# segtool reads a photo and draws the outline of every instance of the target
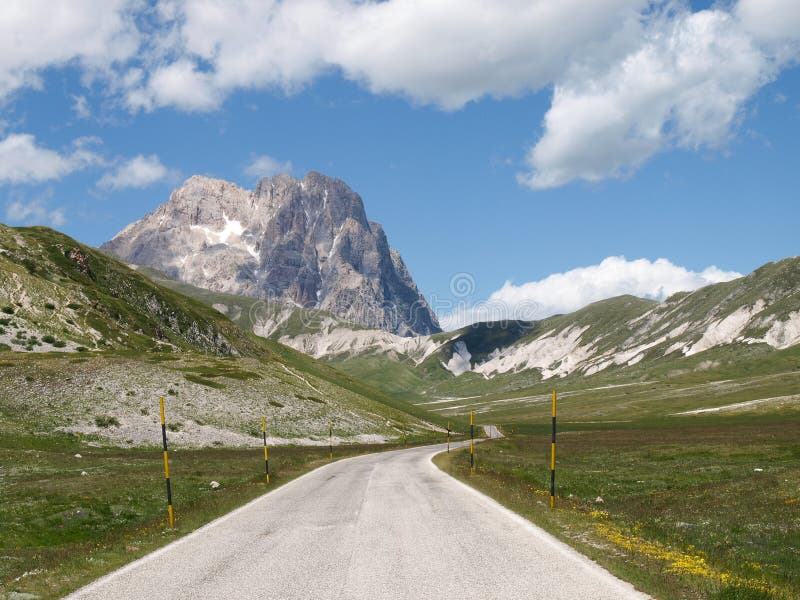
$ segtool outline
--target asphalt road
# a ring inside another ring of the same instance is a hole
[[[466,599],[621,600],[647,597],[525,520],[437,469],[430,460],[444,445],[375,454],[334,462],[299,478],[162,549],[143,558],[76,592],[70,598],[93,599],[234,599],[257,598],[290,599]]]

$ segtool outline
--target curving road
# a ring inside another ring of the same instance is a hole
[[[366,455],[332,463],[299,478],[183,538],[77,591],[69,598],[92,599],[327,599],[480,599],[617,600],[648,598],[567,546],[490,499],[438,470],[430,460],[444,445]]]

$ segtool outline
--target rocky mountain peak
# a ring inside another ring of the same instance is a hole
[[[325,310],[355,323],[404,335],[425,334],[439,331],[437,320],[412,280],[399,254],[390,247],[382,227],[368,220],[362,199],[343,181],[311,171],[301,180],[285,174],[261,179],[252,192],[227,181],[200,176],[190,177],[162,206],[126,228],[101,248],[130,263],[152,266],[178,280],[216,291],[282,301]]]

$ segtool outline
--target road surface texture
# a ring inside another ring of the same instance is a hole
[[[485,496],[438,470],[430,459],[446,446],[430,446],[355,457],[328,464],[291,482],[175,542],[77,591],[69,598],[92,599],[370,599],[467,599],[618,600],[648,598],[567,546]]]

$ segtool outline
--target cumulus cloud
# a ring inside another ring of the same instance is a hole
[[[129,104],[132,108],[148,110],[166,106],[173,106],[189,112],[206,112],[218,108],[222,102],[223,94],[219,88],[214,86],[211,74],[199,70],[192,60],[180,60],[174,63],[158,68],[151,74],[146,88],[136,88],[130,91],[128,97]]]
[[[164,181],[171,181],[177,179],[177,173],[163,165],[157,155],[146,156],[138,155],[119,165],[112,171],[103,175],[97,183],[98,187],[110,190],[119,190],[129,188],[143,188]]]
[[[126,60],[134,55],[139,45],[141,35],[135,24],[133,10],[141,4],[134,0],[72,0],[68,2],[53,2],[49,0],[11,0],[0,3],[0,99],[23,87],[41,88],[41,71],[49,67],[79,64],[86,72],[107,70],[115,62]]]
[[[26,200],[19,198],[11,200],[6,207],[6,221],[11,224],[18,225],[47,225],[55,227],[61,227],[66,221],[63,209],[59,208],[52,209],[48,207],[48,203],[52,195],[52,190],[49,190],[38,197],[32,199]]]
[[[391,0],[387,2],[357,3],[341,21],[335,43],[323,51],[325,58],[342,69],[348,77],[361,81],[374,93],[401,93],[419,102],[436,104],[446,109],[458,109],[468,102],[485,96],[510,97],[546,86],[576,57],[588,52],[613,53],[616,45],[627,43],[628,28],[648,2],[637,0],[595,0],[589,3],[579,0],[507,0],[503,2],[480,0]]]
[[[747,30],[763,41],[782,44],[800,41],[800,4],[794,0],[739,0],[734,11]]]
[[[128,90],[129,105],[147,110],[168,105],[191,111],[215,110],[235,88],[277,88],[292,92],[332,69],[376,93],[397,94],[451,111],[484,97],[512,97],[554,85],[551,107],[544,118],[543,133],[527,154],[528,170],[518,176],[521,183],[535,189],[560,186],[577,179],[592,181],[628,175],[657,153],[674,148],[722,148],[731,138],[746,102],[788,62],[797,57],[798,9],[795,0],[742,0],[734,6],[691,12],[688,2],[635,0],[560,0],[509,0],[502,2],[483,0],[307,0],[303,2],[186,0],[161,4],[161,14],[173,45],[169,51],[159,44],[156,55],[170,57]]]
[[[275,89],[291,93],[332,72],[356,82],[375,94],[393,94],[451,111],[486,97],[514,97],[553,86],[552,100],[538,136],[527,153],[527,170],[518,176],[522,184],[538,190],[579,180],[593,181],[629,175],[655,154],[677,148],[690,150],[723,148],[735,134],[748,100],[800,56],[800,6],[796,0],[744,0],[715,3],[713,8],[693,12],[687,0],[302,0],[158,0],[154,5],[135,0],[75,0],[67,5],[40,0],[0,3],[0,98],[23,86],[41,86],[40,73],[47,67],[76,64],[87,74],[104,73],[110,91],[135,112],[170,107],[194,113],[218,110],[230,94],[243,89]],[[76,100],[75,111],[81,116],[89,105]],[[529,128],[537,117],[518,126]]]
[[[485,96],[510,97],[547,85],[564,69],[572,57],[590,51],[594,54],[612,52],[627,34],[626,24],[635,22],[648,0],[596,0],[588,4],[580,0],[507,0],[500,2],[489,0],[307,0],[303,2],[195,0],[162,3],[160,14],[174,46],[166,49],[161,41],[151,49],[154,55],[168,59],[128,93],[132,107],[149,109],[165,104],[188,110],[214,110],[229,92],[239,88],[276,88],[291,92],[304,86],[320,75],[335,69],[376,93],[394,93],[452,110]]]
[[[598,265],[589,266],[551,275],[542,280],[516,285],[509,281],[498,290],[492,293],[486,302],[475,305],[465,305],[439,318],[440,323],[445,330],[453,330],[476,322],[506,319],[537,320],[553,315],[572,312],[594,302],[626,294],[657,300],[662,300],[679,291],[692,291],[704,286],[731,280],[743,276],[737,272],[720,270],[713,265],[699,272],[691,271],[662,258],[654,261],[643,259],[629,261],[621,257],[608,257]]]
[[[278,174],[284,173],[288,174],[292,172],[293,166],[291,161],[282,161],[267,155],[260,155],[253,158],[250,163],[244,168],[244,173],[250,176],[258,178],[265,177],[271,177]]]
[[[588,67],[573,66],[555,86],[551,107],[544,118],[544,134],[527,155],[530,172],[520,175],[520,181],[535,189],[559,186],[576,179],[591,181],[627,175],[656,153],[672,148],[720,148],[726,144],[747,100],[761,87],[777,76],[781,63],[757,41],[735,16],[723,10],[707,10],[694,13],[682,10],[677,16],[670,11],[656,15],[643,26],[641,45],[599,73]]]
[[[43,181],[59,179],[71,173],[104,162],[100,156],[88,148],[93,143],[93,139],[79,137],[73,144],[74,148],[69,153],[62,153],[38,145],[34,136],[30,134],[11,134],[0,141],[0,184],[38,183]]]

